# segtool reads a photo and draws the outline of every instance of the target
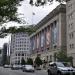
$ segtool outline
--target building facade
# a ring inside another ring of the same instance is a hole
[[[30,54],[30,39],[28,34],[24,32],[18,32],[20,33],[15,33],[11,35],[11,40],[10,53],[10,64],[20,64],[23,57],[25,61],[26,61]]]
[[[2,53],[3,49],[1,47],[0,49],[0,65],[2,65]]]
[[[5,65],[7,62],[7,51],[8,43],[4,43],[3,47],[2,56],[2,65]]]
[[[33,59],[34,60],[38,54],[40,56],[42,60],[51,61],[56,61],[56,57],[55,57],[57,52],[62,49],[66,50],[66,6],[63,4],[61,4],[58,6],[51,12],[42,20],[37,24],[37,28],[38,27],[37,31],[30,36],[31,45],[32,55],[31,55]]]
[[[75,0],[68,0],[66,6],[66,15],[67,29],[67,54],[68,56],[72,56],[73,58],[73,64],[75,67]]]

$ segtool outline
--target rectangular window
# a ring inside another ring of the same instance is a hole
[[[68,15],[69,20],[72,19],[73,19],[73,12]]]
[[[72,31],[69,35],[69,38],[72,39],[74,38],[74,33]]]
[[[68,29],[73,29],[74,24],[72,23],[68,25]]]
[[[70,44],[69,46],[71,50],[72,49],[74,48],[74,44]]]

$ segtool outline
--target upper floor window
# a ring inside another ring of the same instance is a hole
[[[21,55],[24,56],[24,54]]]
[[[74,32],[72,32],[69,34],[69,38],[72,39],[74,38]]]
[[[68,11],[72,9],[73,6],[71,2],[69,3],[68,4]]]
[[[72,23],[71,24],[70,23],[68,27],[70,28],[68,29],[73,29],[74,24]]]
[[[20,53],[17,55],[20,56]]]
[[[71,3],[68,5],[69,9],[72,9],[72,4]]]
[[[70,44],[69,46],[72,50],[74,48],[74,44]]]
[[[73,12],[69,14],[68,17],[69,21],[71,19],[73,19]]]

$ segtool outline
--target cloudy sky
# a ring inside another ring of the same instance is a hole
[[[38,7],[32,6],[29,4],[29,0],[25,0],[21,3],[22,5],[23,6],[19,6],[18,9],[18,13],[20,14],[21,12],[21,15],[19,17],[23,18],[26,22],[26,24],[20,24],[9,22],[7,25],[7,27],[14,26],[19,26],[24,25],[22,26],[26,25],[29,25],[36,24],[40,21],[47,15],[49,14],[47,13],[49,13],[58,5],[60,4],[56,2],[52,3],[54,4],[42,6]],[[11,37],[8,36],[2,39],[0,39],[0,47],[2,47],[4,43],[9,42],[9,38]],[[33,15],[33,13],[34,13],[34,14]]]

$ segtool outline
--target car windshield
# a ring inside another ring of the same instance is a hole
[[[56,63],[58,67],[62,67],[66,66],[62,63],[58,62],[59,63]]]
[[[64,64],[63,62],[64,66],[69,67],[71,66],[70,63],[64,62]]]
[[[32,65],[25,65],[25,67],[30,67],[31,69]]]
[[[71,66],[67,63],[63,62],[64,63],[59,62],[57,63],[56,63],[58,67],[68,67]]]

